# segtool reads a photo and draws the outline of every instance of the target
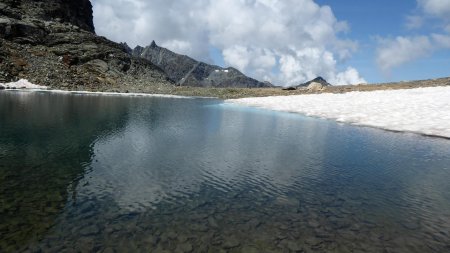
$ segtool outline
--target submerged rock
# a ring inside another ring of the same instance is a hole
[[[240,242],[235,237],[231,236],[231,237],[225,239],[225,243],[224,241],[223,246],[225,249],[237,248],[236,247],[240,246]]]
[[[175,251],[177,253],[188,253],[193,251],[193,248],[191,244],[189,243],[183,243],[178,245]]]

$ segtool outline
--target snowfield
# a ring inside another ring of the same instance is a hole
[[[450,138],[450,87],[433,87],[429,88],[420,88],[405,90],[388,90],[368,92],[352,92],[341,94],[322,94],[287,96],[253,98],[249,98],[228,100],[225,102],[243,105],[263,108],[280,111],[300,113],[309,116],[319,117],[357,125],[370,126],[395,131],[410,132],[428,135]]]

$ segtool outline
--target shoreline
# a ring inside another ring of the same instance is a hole
[[[156,93],[134,92],[119,92],[97,91],[75,90],[68,90],[52,89],[46,86],[36,85],[32,83],[25,79],[21,79],[16,82],[4,83],[0,83],[0,91],[13,92],[44,92],[65,94],[84,95],[112,96],[118,96],[141,97],[153,97],[176,98],[188,99],[203,98],[216,98],[214,97],[208,97],[186,96],[176,95],[172,94]]]
[[[311,90],[307,88],[298,88],[295,90],[283,90],[283,87],[269,88],[235,88],[231,87],[227,88],[209,87],[170,86],[158,87],[154,87],[150,86],[135,88],[128,86],[119,86],[111,88],[106,87],[99,89],[89,89],[85,90],[82,86],[69,90],[59,87],[48,87],[43,91],[56,91],[77,93],[114,95],[143,96],[168,96],[200,98],[223,99],[223,100],[230,99],[258,97],[286,96],[299,95],[322,94],[345,94],[351,92],[367,92],[389,90],[404,90],[431,87],[443,87],[450,86],[450,77],[434,79],[392,83],[337,86],[331,86],[316,90]],[[27,82],[32,85],[37,86],[25,80],[21,80]],[[0,83],[0,86],[5,84]]]
[[[167,94],[162,94],[140,93],[135,93],[115,92],[111,92],[89,91],[63,90],[51,89],[3,89],[3,91],[10,92],[38,92],[57,93],[62,94],[85,95],[108,96],[113,96],[136,97],[159,97],[168,98],[191,99],[202,98],[207,99],[214,97],[201,97],[187,96],[183,96]]]
[[[260,96],[226,99],[228,98],[167,94],[162,93],[86,91],[49,89],[48,87],[35,85],[27,81],[31,88],[20,88],[14,87],[14,83],[9,83],[10,88],[1,90],[7,92],[44,92],[60,94],[135,97],[154,97],[184,99],[220,99],[225,104],[259,108],[268,110],[300,114],[309,117],[321,118],[351,125],[381,129],[394,132],[411,133],[432,137],[450,139],[450,85],[434,86],[410,86],[406,88],[384,89],[380,85],[377,90],[343,89],[347,92],[328,92],[324,91],[312,93]]]

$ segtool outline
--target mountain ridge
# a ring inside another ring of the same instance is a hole
[[[242,73],[233,67],[223,68],[215,65],[211,65],[194,59],[186,55],[182,55],[174,52],[166,48],[158,46],[155,41],[153,41],[148,47],[136,46],[133,50],[124,43],[123,44],[130,53],[135,57],[140,57],[148,60],[160,68],[179,86],[208,87],[231,87],[250,88],[273,87],[273,85],[267,82],[262,82],[246,76]]]

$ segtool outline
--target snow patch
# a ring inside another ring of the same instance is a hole
[[[16,82],[4,83],[0,83],[0,87],[2,87],[5,89],[47,89],[47,87],[34,84],[25,79],[20,79],[20,80]]]
[[[220,69],[222,70],[216,69],[215,71],[216,73],[221,72],[228,73],[229,71],[230,70],[224,69]]]
[[[412,132],[427,135],[438,136],[450,138],[450,87],[433,87],[429,88],[420,88],[404,90],[388,90],[368,92],[352,92],[341,94],[322,94],[287,96],[236,99],[232,100],[226,100],[226,103],[230,103],[263,108],[280,111],[300,113],[308,116],[312,116],[335,120],[341,122],[374,127],[395,131]]]

